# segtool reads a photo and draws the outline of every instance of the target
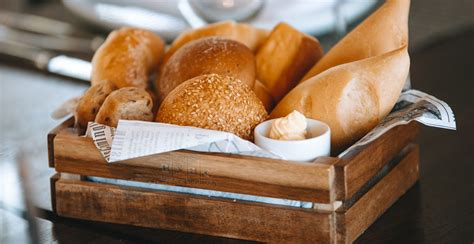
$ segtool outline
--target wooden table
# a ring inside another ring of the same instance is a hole
[[[474,149],[472,140],[474,136],[474,78],[473,55],[474,32],[470,29],[442,39],[420,49],[411,51],[412,62],[411,75],[414,87],[439,97],[451,105],[457,117],[458,131],[450,131],[423,127],[419,140],[421,147],[421,180],[400,199],[358,239],[356,243],[472,243],[474,239]],[[38,219],[40,242],[89,243],[128,243],[181,241],[218,242],[241,242],[241,241],[177,232],[74,220],[55,216],[51,211],[49,192],[49,178],[54,171],[47,168],[46,133],[59,122],[49,118],[49,114],[65,99],[81,94],[87,85],[66,80],[66,79],[19,68],[1,63],[0,67],[1,129],[0,160],[0,215],[0,243],[21,243],[27,240],[27,223],[24,217],[24,207],[18,187],[18,180],[15,176],[15,153],[21,149],[27,152],[29,174],[33,179],[34,205],[39,214]]]

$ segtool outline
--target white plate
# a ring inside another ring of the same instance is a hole
[[[174,39],[180,33],[190,27],[181,16],[177,6],[178,1],[166,0],[139,0],[135,1],[127,0],[63,0],[64,5],[74,13],[89,22],[110,30],[123,26],[132,26],[150,29],[168,40]],[[334,7],[338,0],[267,0],[261,11],[247,23],[260,27],[270,29],[277,23],[282,21],[286,22],[300,30],[313,35],[320,35],[332,31],[336,21]],[[343,0],[342,11],[346,21],[350,23],[370,10],[377,2],[377,0]]]

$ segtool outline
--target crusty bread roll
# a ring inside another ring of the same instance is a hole
[[[84,94],[79,101],[75,113],[75,120],[76,126],[79,130],[79,132],[83,132],[87,127],[89,121],[94,121],[99,110],[108,95],[112,92],[117,89],[111,82],[106,81],[101,83],[91,86]]]
[[[95,122],[113,127],[117,127],[119,120],[132,120],[153,121],[153,104],[152,99],[146,90],[142,88],[132,87],[125,87],[111,93],[105,100],[96,117]]]
[[[269,117],[276,118],[285,116],[294,110],[301,112],[306,116],[327,123],[331,129],[331,146],[334,152],[339,152],[359,139],[373,128],[391,111],[399,96],[409,71],[410,62],[406,45],[401,48],[378,56],[333,67],[316,76],[309,79],[300,84],[287,95],[276,107]]]
[[[262,101],[262,103],[268,112],[271,112],[271,109],[272,111],[274,104],[275,106],[274,101],[268,89],[258,80],[256,80],[254,85],[253,90],[258,98]]]
[[[159,99],[162,100],[176,87],[183,82],[191,78],[204,74],[209,74],[213,73],[221,75],[232,76],[242,81],[250,87],[254,86],[256,75],[255,58],[252,52],[242,43],[228,39],[224,39],[219,37],[208,37],[189,42],[177,51],[162,68],[156,82],[156,88]]]
[[[356,27],[334,46],[330,50],[303,78],[302,81],[310,78],[330,68],[340,64],[351,62],[379,55],[399,48],[408,44],[408,17],[410,4],[410,0],[387,0],[381,7]]]
[[[233,21],[225,21],[212,24],[199,28],[186,31],[179,35],[173,42],[165,54],[164,63],[182,46],[191,41],[206,37],[217,36],[238,41],[246,45],[251,51],[256,52],[268,35],[269,31],[264,29],[256,28],[246,24],[240,24]]]
[[[303,33],[284,23],[279,23],[272,31],[270,35],[259,50],[256,56],[257,68],[257,77],[269,90],[276,103],[293,88],[294,88],[307,71],[320,59],[323,54],[322,49],[317,39]]]
[[[136,87],[147,88],[149,84],[149,76],[153,73],[157,71],[164,52],[164,43],[161,38],[149,31],[133,28],[121,28],[121,29],[113,31],[99,49],[95,53],[92,60],[92,76],[91,81],[92,85],[108,80],[120,88],[125,87],[132,86]]]
[[[160,106],[157,114],[156,121],[160,122],[186,126],[191,126],[208,129],[224,131],[232,133],[245,139],[251,139],[254,127],[267,118],[267,113],[261,102],[250,88],[241,81],[232,77],[213,74],[206,74],[191,79],[183,83],[174,89],[164,100]]]

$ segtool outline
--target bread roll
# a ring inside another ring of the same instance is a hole
[[[132,86],[136,87],[147,88],[149,84],[149,76],[157,70],[164,51],[164,43],[161,38],[149,31],[133,28],[122,28],[112,32],[94,55],[92,62],[92,76],[91,83],[94,85],[107,80],[111,81],[114,85],[120,88],[125,87]]]
[[[323,53],[318,40],[295,29],[284,23],[280,23],[274,28],[269,36],[256,55],[257,69],[257,77],[269,90],[276,103],[293,88],[294,88],[307,71],[320,59]]]
[[[208,37],[189,42],[177,51],[164,65],[156,82],[156,89],[160,101],[166,97],[176,86],[189,79],[204,74],[209,74],[213,73],[221,75],[232,76],[242,81],[250,87],[254,86],[256,74],[255,59],[253,54],[246,46],[239,42],[218,37]]]
[[[394,51],[370,58],[333,67],[316,76],[309,79],[300,84],[287,95],[276,107],[272,112],[270,117],[275,118],[282,117],[296,109],[307,117],[319,120],[328,124],[331,129],[331,146],[334,152],[339,152],[362,137],[375,126],[391,111],[400,94],[409,71],[410,62],[406,46]]]
[[[274,101],[268,89],[258,80],[256,80],[254,85],[253,90],[258,98],[262,101],[262,103],[268,112],[271,112],[271,109],[272,111],[274,104],[275,106]]]
[[[264,29],[256,28],[246,24],[240,24],[233,21],[225,21],[208,25],[201,28],[194,29],[184,32],[174,40],[170,47],[167,51],[164,58],[164,63],[181,47],[187,43],[191,41],[206,37],[217,36],[241,42],[254,52],[256,52],[268,35],[269,31]]]
[[[146,90],[142,88],[132,87],[125,87],[111,93],[105,100],[97,115],[95,122],[113,127],[117,127],[119,120],[132,120],[153,121],[153,104],[152,99]]]
[[[160,106],[155,121],[185,126],[192,126],[202,128],[229,132],[246,139],[251,139],[254,127],[267,118],[267,113],[261,102],[250,88],[241,81],[232,77],[213,74],[206,74],[191,79],[183,83],[174,89],[164,100]]]
[[[117,89],[111,82],[106,81],[101,83],[91,86],[84,94],[79,101],[75,113],[75,120],[76,126],[82,133],[87,127],[89,121],[94,121],[99,110],[102,105],[110,93]]]
[[[355,28],[333,47],[330,50],[304,77],[302,80],[308,79],[330,68],[340,64],[351,62],[379,55],[399,48],[408,44],[408,17],[410,4],[410,0],[387,0],[380,8]]]

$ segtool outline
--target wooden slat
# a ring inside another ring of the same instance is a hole
[[[359,148],[344,156],[335,164],[336,184],[336,199],[343,201],[350,198],[388,162],[393,158],[407,145],[414,140],[417,134],[418,134],[419,126],[416,122],[409,123],[411,124],[398,126],[392,129],[373,142],[365,146]]]
[[[152,191],[129,187],[122,187],[106,184],[59,179],[55,184],[56,195],[56,213],[61,216],[91,220],[181,231],[235,238],[269,242],[329,243],[333,237],[333,213],[280,206],[193,196],[188,194],[182,194],[159,191]]]
[[[351,207],[347,210],[336,210],[336,226],[338,242],[343,243],[351,243],[359,236],[381,215],[401,196],[416,182],[419,176],[419,149],[417,145],[410,145],[407,149],[407,154],[401,159],[400,163],[396,166],[381,180]]]
[[[50,187],[51,201],[51,205],[53,212],[56,212],[56,194],[55,196],[56,190],[56,181],[59,180],[60,176],[60,174],[54,174],[50,179]]]
[[[70,118],[66,120],[62,123],[49,132],[47,136],[48,154],[48,161],[49,167],[53,167],[55,166],[54,161],[54,139],[57,134],[64,130],[73,126],[74,122],[74,118],[70,116]]]
[[[334,199],[334,169],[333,165],[337,159],[329,157],[322,158],[312,163],[303,163],[280,160],[224,154],[191,152],[183,150],[138,158],[115,163],[107,164],[93,144],[91,139],[77,136],[72,129],[66,129],[54,138],[54,155],[55,167],[58,172],[65,172],[86,175],[146,182],[150,182],[231,192],[323,203],[331,203]]]

